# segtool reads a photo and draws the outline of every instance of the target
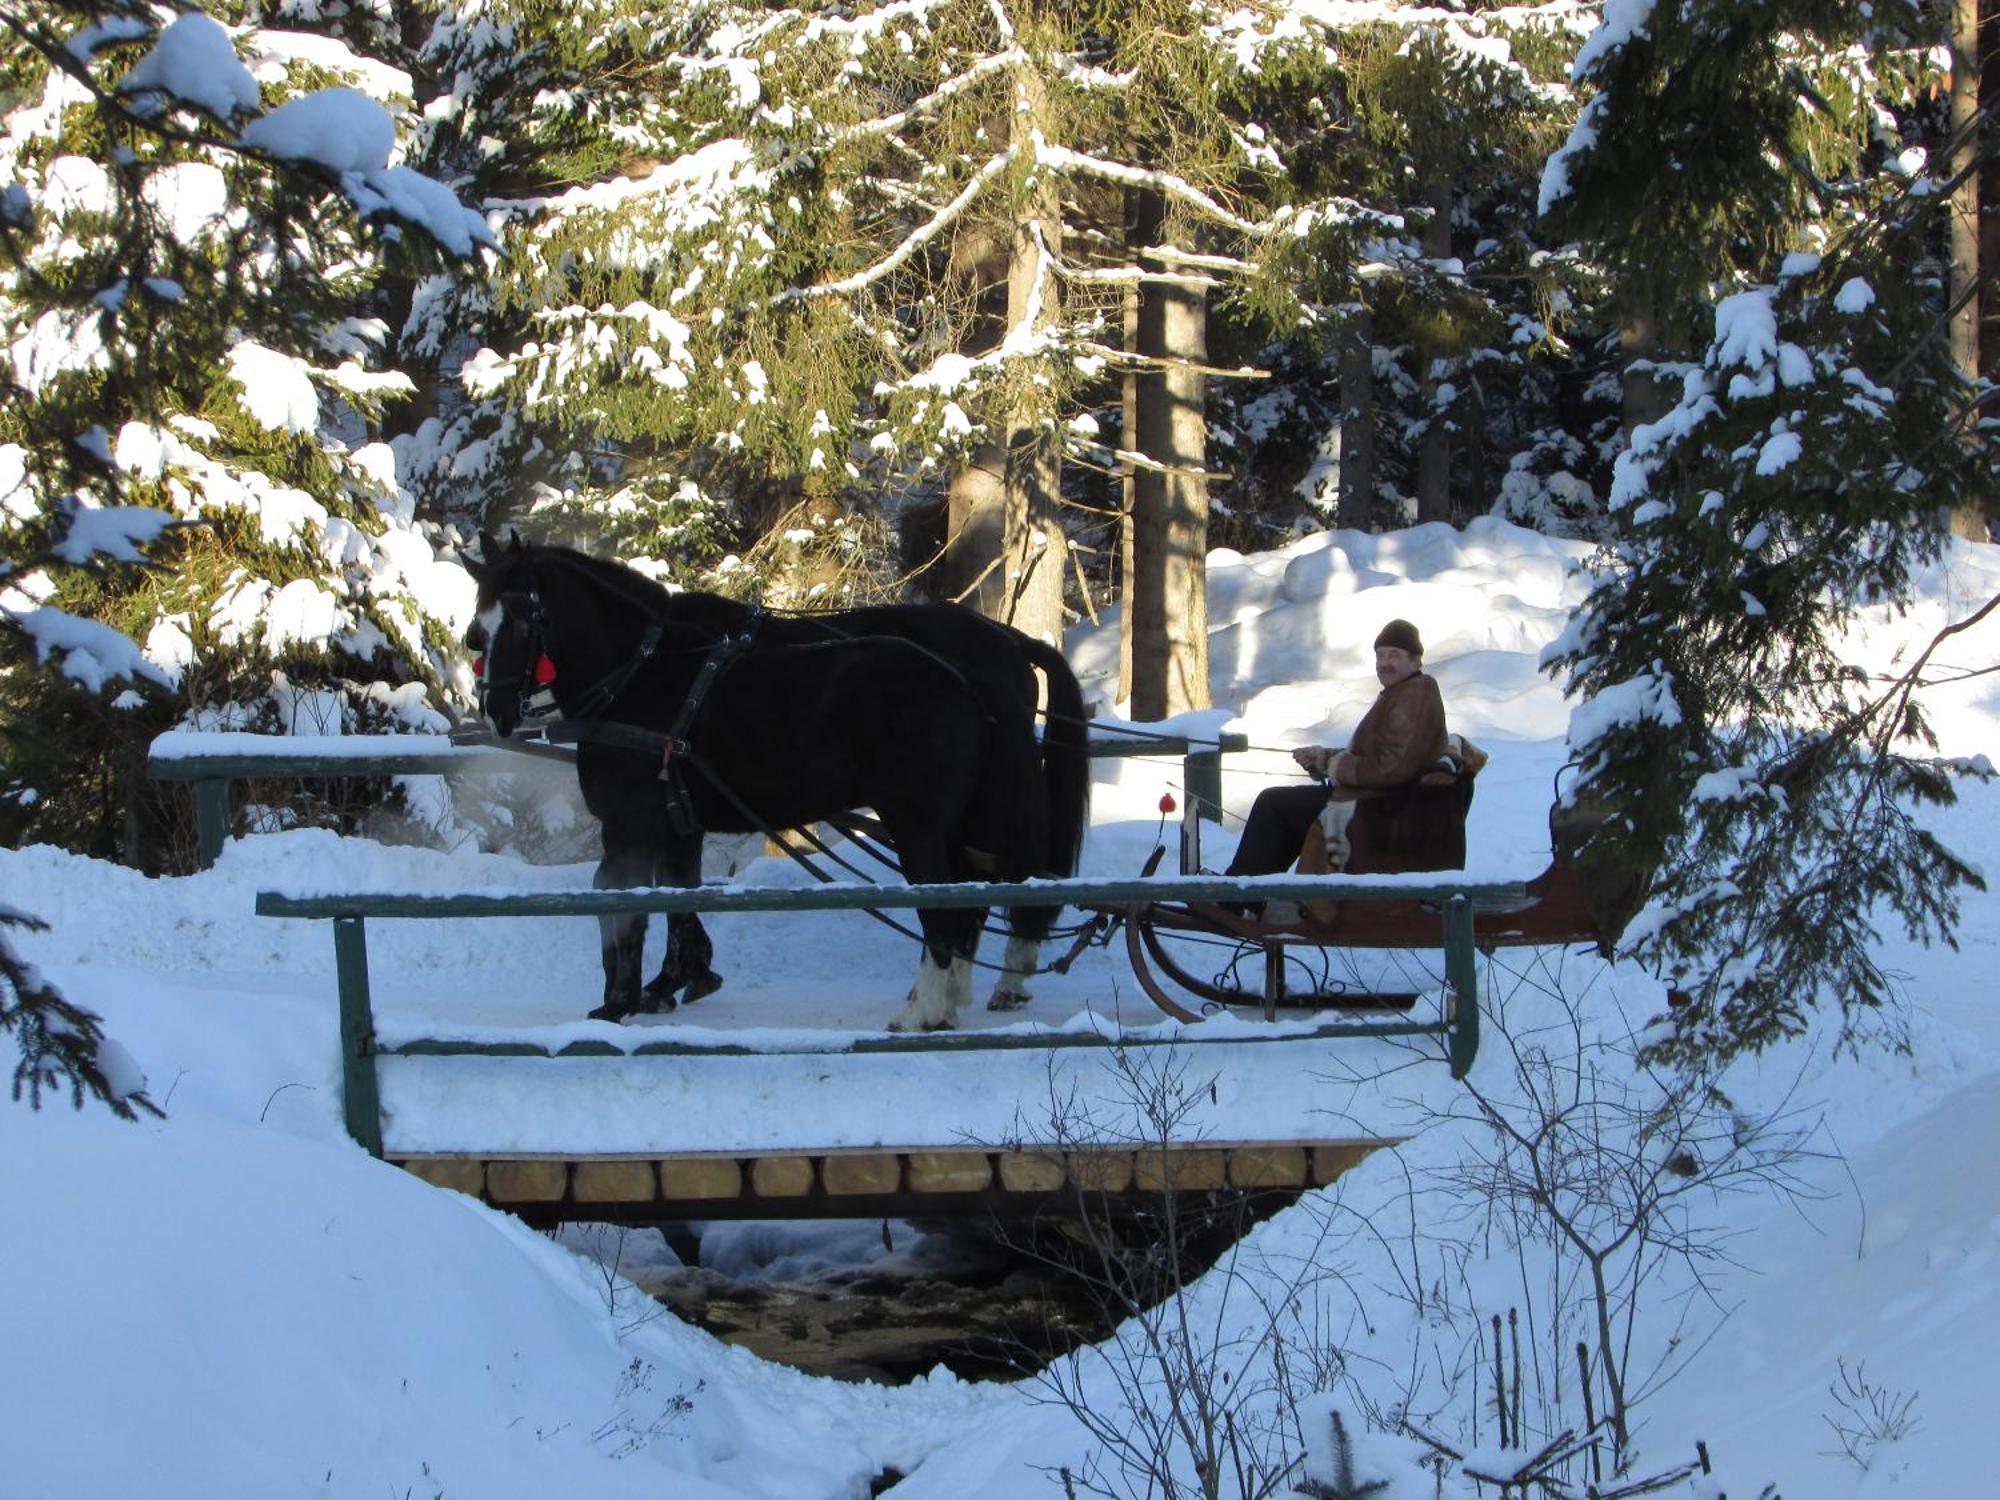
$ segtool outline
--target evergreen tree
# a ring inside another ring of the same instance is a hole
[[[0,18],[16,100],[0,143],[0,340],[9,349],[0,414],[0,556],[46,554],[81,515],[145,504],[187,523],[161,536],[152,570],[17,570],[0,601],[0,833],[156,865],[173,855],[171,832],[150,824],[142,756],[153,734],[174,724],[312,732],[443,724],[427,696],[442,684],[457,630],[431,612],[471,593],[462,571],[438,558],[447,537],[417,526],[377,422],[410,382],[386,364],[387,327],[368,301],[392,265],[417,275],[492,238],[441,182],[391,161],[397,136],[390,112],[341,80],[394,94],[398,76],[335,41],[247,27],[234,33],[199,11],[162,21],[146,7],[6,4]],[[35,621],[83,620],[141,639],[152,668],[120,686],[82,671],[49,671],[50,639]]]
[[[1787,230],[1821,246],[1773,261],[1773,276],[1715,301],[1712,337],[1686,370],[1678,404],[1633,432],[1610,496],[1618,538],[1597,563],[1591,597],[1546,659],[1583,699],[1570,731],[1581,765],[1580,796],[1604,800],[1616,814],[1585,854],[1585,868],[1623,864],[1654,872],[1654,907],[1626,939],[1671,980],[1677,1001],[1651,1055],[1690,1062],[1761,1047],[1804,1028],[1817,1000],[1835,999],[1850,1029],[1891,998],[1891,984],[1870,953],[1876,923],[1893,914],[1914,937],[1950,941],[1958,891],[1982,880],[1924,825],[1921,808],[1951,804],[1953,768],[1935,758],[1919,700],[1924,659],[1889,684],[1866,680],[1841,649],[1859,609],[1899,605],[1916,571],[1940,556],[1950,507],[1963,496],[1995,493],[1991,455],[1959,439],[1972,413],[1972,390],[1953,362],[1944,316],[1939,186],[1909,154],[1876,172],[1858,151],[1841,186],[1843,225],[1785,220],[1773,205],[1804,201],[1818,185],[1765,116],[1754,138],[1769,157],[1672,193],[1695,224],[1751,233],[1740,204],[1708,198],[1744,191],[1743,171],[1769,181],[1754,242],[1710,240],[1704,275],[1725,247],[1738,265],[1758,246],[1775,256]],[[1639,243],[1624,185],[1602,166],[1568,178],[1579,218],[1618,225],[1625,256],[1651,255],[1655,305],[1686,305],[1696,293],[1665,270],[1691,243],[1649,251]],[[1749,48],[1749,63],[1806,50],[1773,30]],[[1647,115],[1669,141],[1699,133],[1698,121]],[[1872,114],[1878,101],[1856,87],[1850,109]],[[1663,36],[1693,12],[1655,13]],[[1883,34],[1866,35],[1893,62]],[[1704,111],[1722,102],[1696,90]],[[1623,102],[1608,94],[1600,118]]]
[[[1802,245],[1810,225],[1836,230],[1866,210],[1865,178],[1879,162],[1893,109],[1909,109],[1936,79],[1928,44],[1938,37],[1921,8],[1904,0],[1727,0],[1698,6],[1656,5],[1653,0],[1611,0],[1601,26],[1575,58],[1573,82],[1592,93],[1564,145],[1549,158],[1539,197],[1548,233],[1585,244],[1610,275],[1609,304],[1625,346],[1627,428],[1657,415],[1670,400],[1680,365],[1700,347],[1715,298],[1767,277],[1781,255]]]

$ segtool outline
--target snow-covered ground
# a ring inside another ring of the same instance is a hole
[[[18,946],[136,1057],[168,1119],[125,1125],[99,1110],[0,1103],[0,1494],[7,1496],[746,1496],[846,1500],[893,1467],[905,1500],[997,1500],[1060,1491],[1053,1468],[1086,1460],[1092,1440],[1044,1386],[971,1385],[942,1372],[903,1388],[840,1384],[769,1365],[665,1317],[646,1318],[597,1264],[500,1214],[375,1162],[346,1140],[340,1121],[331,941],[325,924],[256,918],[256,890],[350,883],[415,890],[588,887],[590,867],[390,847],[302,832],[237,841],[205,875],[158,881],[44,848],[0,852],[0,898],[53,924]],[[1744,1117],[1785,1107],[1808,1153],[1789,1164],[1814,1202],[1752,1192],[1689,1203],[1707,1260],[1663,1273],[1635,1326],[1636,1370],[1698,1352],[1637,1409],[1644,1471],[1681,1462],[1703,1438],[1735,1496],[1773,1480],[1793,1499],[1988,1493],[1992,1484],[1977,1410],[2000,1338],[2000,1179],[1987,1148],[2000,1133],[2000,1020],[1990,1003],[2000,897],[1968,901],[1957,954],[1884,940],[1908,1001],[1909,1056],[1873,1049],[1840,1058],[1816,1035],[1731,1073],[1726,1086]],[[770,1054],[709,1059],[392,1062],[382,1069],[391,1142],[414,1148],[918,1144],[1007,1138],[1064,1090],[1114,1112],[1123,1089],[1103,1053],[984,1053],[968,1059],[783,1055],[878,1029],[899,1007],[912,965],[906,943],[859,914],[712,919],[726,988],[686,1012],[641,1024],[752,1041]],[[1369,643],[1392,616],[1418,623],[1454,724],[1493,753],[1472,812],[1470,874],[1511,879],[1539,871],[1568,707],[1534,662],[1580,594],[1566,570],[1583,549],[1487,520],[1469,528],[1310,537],[1274,555],[1211,558],[1213,726],[1245,730],[1258,750],[1231,760],[1225,798],[1238,815],[1302,742],[1339,742],[1374,696]],[[1258,1327],[1240,1290],[1314,1265],[1297,1302],[1320,1347],[1343,1347],[1348,1421],[1402,1408],[1458,1442],[1492,1438],[1454,1425],[1446,1390],[1481,1318],[1531,1304],[1552,1267],[1541,1250],[1510,1251],[1433,1189],[1477,1146],[1477,1133],[1440,1117],[1461,1098],[1442,1067],[1385,1042],[1147,1049],[1202,1085],[1193,1128],[1215,1137],[1418,1133],[1262,1227],[1194,1297],[1225,1333]],[[389,1037],[498,1029],[542,1039],[596,1031],[596,931],[583,920],[370,923],[375,1009]],[[1582,1035],[1619,1038],[1658,1007],[1648,975],[1581,956],[1550,955],[1485,975],[1493,1017],[1472,1083],[1503,1104],[1519,1097],[1509,1046],[1580,1015]],[[968,1027],[1163,1027],[1114,948],[1040,981],[1027,1012],[962,1017]],[[1102,764],[1085,872],[1130,874],[1154,843],[1180,764],[1165,759]],[[1857,631],[1856,657],[1880,666],[2000,589],[2000,548],[1957,546],[1910,616]],[[1995,753],[2000,676],[1934,691],[1929,712],[1949,754]],[[1948,842],[1986,869],[2000,868],[2000,790],[1973,785],[1943,824]],[[1946,668],[1990,667],[2000,626],[1956,638]],[[1110,632],[1071,641],[1078,670],[1099,681],[1116,660]],[[1082,1378],[1109,1411],[1114,1366],[1085,1357]],[[1898,1425],[1865,1412],[1909,1399],[1897,1441],[1851,1436]],[[1206,831],[1208,865],[1225,860],[1235,821]],[[789,868],[757,860],[737,880],[796,882]],[[1404,1465],[1387,1500],[1435,1492]],[[1433,1275],[1451,1281],[1443,1303],[1405,1295]]]

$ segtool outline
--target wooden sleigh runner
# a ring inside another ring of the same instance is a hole
[[[1124,926],[1129,963],[1144,992],[1166,1014],[1188,1022],[1227,1007],[1256,1007],[1270,1020],[1282,1009],[1312,1011],[1408,1010],[1418,993],[1328,980],[1331,956],[1355,950],[1436,950],[1447,911],[1440,892],[1415,889],[1407,900],[1370,891],[1368,898],[1259,904],[1200,900],[1134,903],[1111,915]],[[1558,803],[1550,812],[1550,857],[1545,869],[1510,896],[1481,895],[1469,901],[1472,945],[1483,954],[1505,947],[1589,947],[1607,958],[1645,898],[1650,874],[1623,857],[1605,808]],[[1435,777],[1399,796],[1362,803],[1349,834],[1355,850],[1348,874],[1399,874],[1461,870],[1465,862],[1465,821],[1477,772]],[[1302,874],[1328,873],[1316,826],[1309,831],[1299,868]]]

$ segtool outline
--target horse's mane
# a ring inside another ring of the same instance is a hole
[[[537,571],[550,566],[582,575],[584,581],[607,591],[651,617],[658,617],[666,611],[673,596],[664,586],[621,563],[596,557],[566,546],[546,544],[532,548],[531,560]]]
[[[607,592],[654,623],[726,624],[744,607],[715,595],[674,591],[623,563],[591,555],[569,547],[551,544],[534,548],[536,565],[548,565],[580,575],[585,583]]]

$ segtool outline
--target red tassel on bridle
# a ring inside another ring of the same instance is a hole
[[[537,662],[533,676],[535,684],[542,687],[550,686],[557,676],[555,663],[544,653]]]

